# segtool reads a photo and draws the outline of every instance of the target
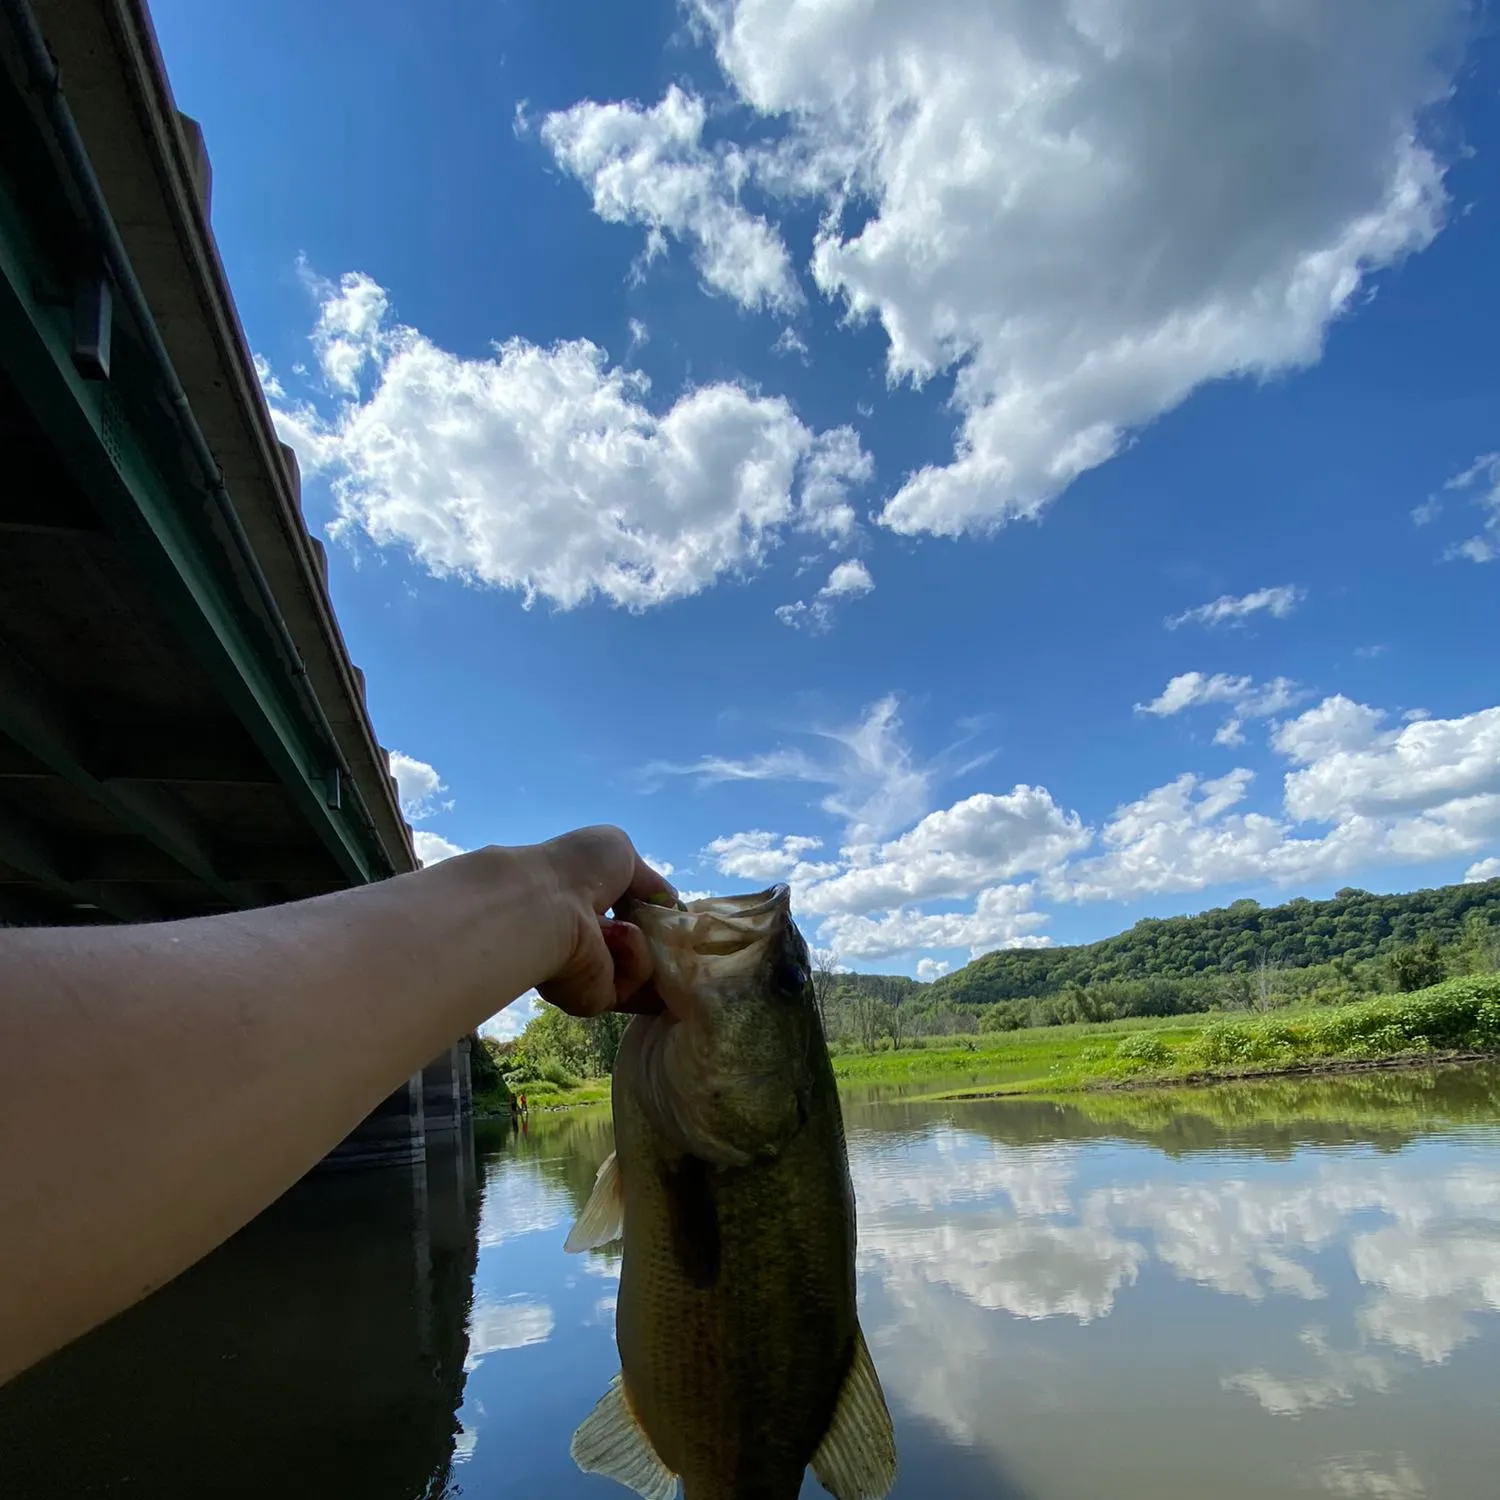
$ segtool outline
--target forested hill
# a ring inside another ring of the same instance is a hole
[[[1440,944],[1456,943],[1464,934],[1472,913],[1485,922],[1500,922],[1500,880],[1382,896],[1347,887],[1325,902],[1300,898],[1272,908],[1248,899],[1192,916],[1142,920],[1124,933],[1087,945],[993,952],[936,981],[924,991],[924,1000],[970,1006],[1053,994],[1067,985],[1150,978],[1188,979],[1207,972],[1250,973],[1264,961],[1282,968],[1298,968],[1341,959],[1368,961],[1430,937]]]

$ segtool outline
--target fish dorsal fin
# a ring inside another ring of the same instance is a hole
[[[599,1168],[591,1194],[565,1242],[564,1252],[574,1253],[597,1248],[619,1239],[623,1232],[623,1191],[616,1153],[612,1151]]]
[[[673,1500],[677,1493],[677,1478],[658,1456],[631,1409],[620,1373],[616,1375],[604,1396],[575,1432],[570,1448],[571,1456],[580,1470],[610,1478],[634,1490],[646,1500]]]
[[[882,1389],[861,1330],[856,1325],[853,1356],[831,1422],[811,1461],[821,1485],[839,1500],[883,1500],[895,1483],[897,1462],[893,1429]]]

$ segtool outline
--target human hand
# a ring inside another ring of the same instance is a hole
[[[676,893],[667,880],[643,861],[627,835],[618,827],[600,825],[571,832],[535,847],[554,883],[550,893],[551,915],[557,922],[556,969],[536,986],[543,999],[576,1016],[591,1016],[610,1010],[656,1009],[641,998],[654,967],[643,933],[635,924],[608,917],[607,911],[627,897],[642,901],[664,895],[675,901]]]

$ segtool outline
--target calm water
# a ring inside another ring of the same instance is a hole
[[[1473,1500],[1499,1493],[1500,1312],[1500,1070],[1471,1070],[1058,1106],[1034,1102],[922,1105],[887,1096],[846,1106],[860,1212],[862,1317],[893,1407],[904,1468],[897,1495],[1015,1500],[1258,1500],[1278,1495]],[[299,1497],[552,1496],[604,1500],[630,1492],[572,1469],[567,1440],[615,1371],[611,1324],[619,1262],[610,1256],[564,1257],[560,1244],[609,1144],[607,1119],[579,1114],[533,1118],[525,1136],[482,1126],[475,1152],[434,1155],[424,1175],[311,1181],[159,1296],[0,1392],[0,1496]]]

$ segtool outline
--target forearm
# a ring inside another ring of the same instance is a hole
[[[0,1380],[169,1279],[246,1222],[327,1152],[403,1079],[552,969],[558,960],[550,870],[534,851],[491,849],[383,883],[297,905],[187,922],[111,929],[15,930],[0,934],[0,1302]]]

